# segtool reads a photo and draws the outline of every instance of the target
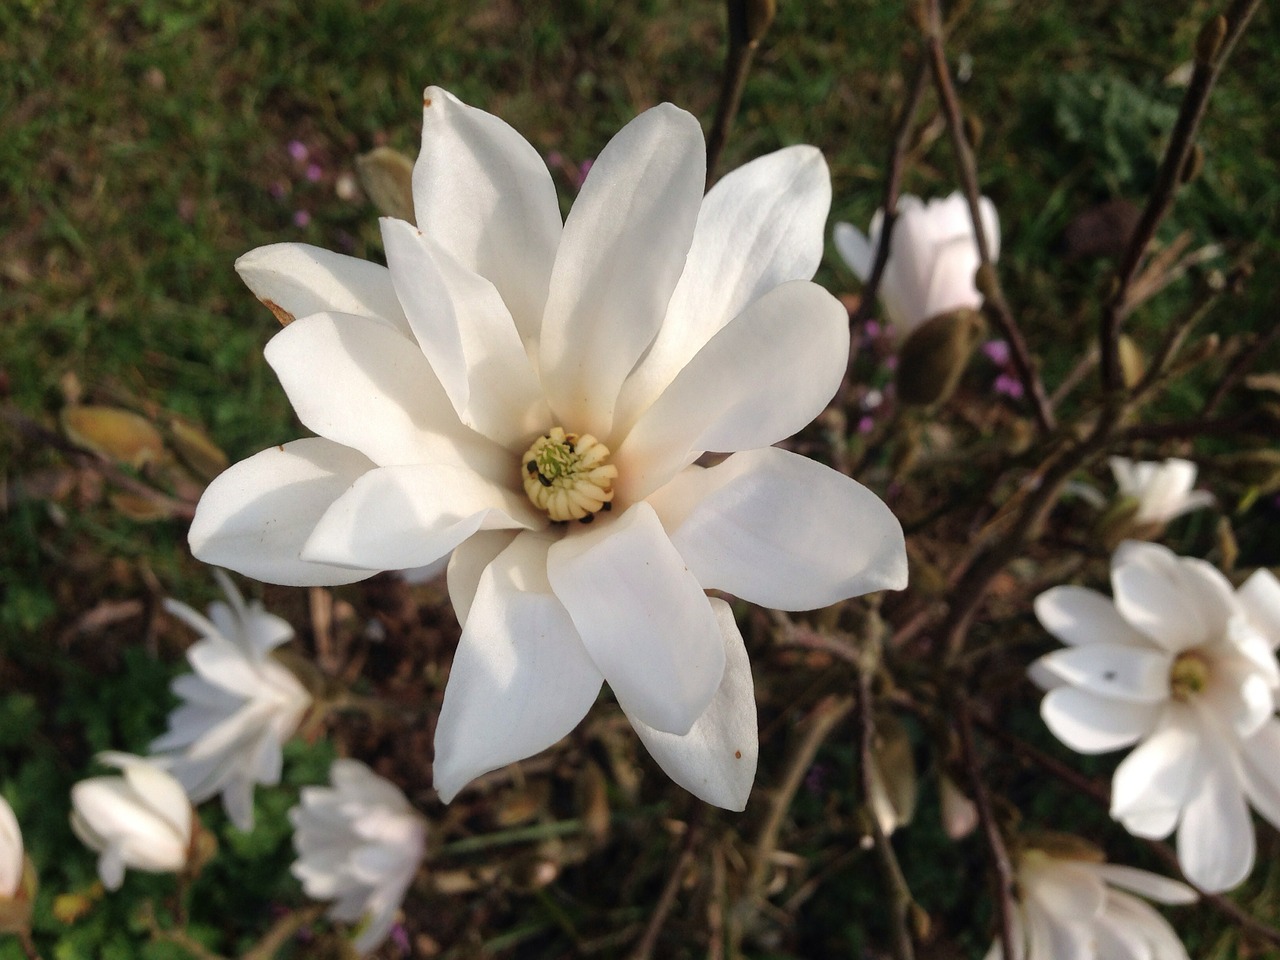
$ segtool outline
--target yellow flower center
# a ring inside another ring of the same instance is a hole
[[[1176,657],[1170,669],[1170,686],[1172,696],[1178,700],[1186,700],[1204,690],[1210,680],[1210,669],[1208,661],[1201,653],[1194,651],[1185,651]]]
[[[618,474],[617,467],[607,462],[611,451],[590,434],[579,435],[565,432],[561,427],[556,427],[534,441],[521,459],[523,483],[526,494],[534,505],[545,511],[553,522],[565,522],[574,518],[583,523],[590,523],[597,511],[610,509],[613,496],[612,483]]]

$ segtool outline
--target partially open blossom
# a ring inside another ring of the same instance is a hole
[[[1183,904],[1195,901],[1195,891],[1176,881],[1134,868],[1056,856],[1038,849],[1029,849],[1016,862],[1016,895],[1012,929],[1016,960],[1189,960],[1185,948],[1168,922],[1141,897],[1167,904]],[[1004,954],[998,938],[986,956],[986,960],[1000,960]]]
[[[292,672],[271,657],[271,652],[294,635],[288,622],[265,611],[259,601],[246,603],[225,572],[214,570],[227,599],[210,604],[208,620],[187,605],[170,599],[165,602],[166,609],[202,635],[186,652],[194,672],[174,679],[171,690],[184,702],[169,715],[169,731],[150,744],[156,760],[176,777],[197,804],[220,792],[225,810],[238,829],[252,830],[254,783],[279,784],[282,765],[281,745],[293,734],[312,699]]]
[[[951,311],[980,308],[983,300],[974,283],[980,261],[967,200],[957,191],[946,198],[925,202],[909,194],[900,197],[888,255],[878,294],[901,340],[926,320]],[[870,278],[884,220],[883,209],[874,214],[867,236],[848,223],[836,223],[833,239],[840,256],[863,282]],[[993,204],[983,196],[979,206],[991,258],[998,258],[1000,238],[998,217]]]
[[[388,268],[294,243],[252,250],[236,264],[246,282],[286,325],[265,351],[302,422],[320,436],[270,448],[224,472],[204,493],[189,535],[196,556],[261,579],[288,584],[336,584],[431,563],[452,551],[448,592],[464,627],[437,727],[434,777],[445,801],[478,775],[546,749],[578,725],[606,680],[650,752],[673,779],[710,802],[741,810],[753,781],[757,748],[754,692],[743,641],[727,605],[703,592],[713,587],[771,607],[810,610],[868,591],[905,586],[906,560],[901,527],[877,496],[844,475],[774,446],[820,413],[843,378],[849,347],[846,311],[810,279],[820,261],[831,186],[822,155],[805,145],[779,150],[725,176],[704,198],[705,146],[697,119],[666,103],[627,124],[599,154],[563,224],[552,178],[537,151],[503,121],[432,87],[426,91],[422,148],[413,176],[416,222],[381,220]],[[734,454],[711,468],[694,465],[705,450]]]
[[[13,898],[22,884],[25,858],[21,830],[11,807],[2,795],[0,797],[0,899]]]
[[[76,783],[71,792],[73,808],[70,824],[80,840],[99,854],[98,871],[104,886],[110,890],[119,889],[126,867],[149,872],[178,872],[186,866],[191,849],[194,817],[187,795],[181,784],[165,771],[143,758],[116,752],[98,754],[98,762],[119,768],[124,775],[95,777]]]
[[[1191,511],[1212,505],[1215,500],[1210,492],[1193,490],[1197,472],[1195,464],[1184,459],[1170,458],[1160,462],[1133,461],[1122,457],[1110,457],[1109,464],[1121,497],[1132,499],[1136,505],[1133,520],[1136,524],[1162,526],[1173,519]]]
[[[416,873],[424,849],[426,825],[396,786],[371,772],[367,766],[355,760],[339,759],[330,766],[331,787],[303,787],[300,804],[289,811],[298,859],[291,868],[310,898],[335,901],[328,911],[333,920],[359,925],[353,944],[361,953],[373,950],[389,935],[405,892]]]
[[[1206,890],[1219,891],[1235,886],[1249,873],[1255,858],[1255,838],[1248,805],[1280,827],[1280,721],[1274,716],[1280,677],[1275,651],[1280,641],[1280,582],[1265,569],[1252,574],[1237,591],[1213,566],[1199,559],[1178,557],[1160,545],[1127,541],[1114,553],[1111,569],[1113,598],[1076,586],[1059,586],[1037,597],[1035,609],[1042,626],[1070,647],[1041,657],[1032,667],[1032,677],[1049,689],[1040,711],[1053,733],[1068,746],[1083,753],[1099,753],[1139,744],[1116,769],[1110,813],[1135,835],[1160,838],[1176,830],[1179,861],[1187,878]]]

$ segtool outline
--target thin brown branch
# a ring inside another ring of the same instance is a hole
[[[865,647],[870,648],[858,673],[858,740],[862,797],[866,826],[872,836],[882,879],[889,902],[894,960],[914,960],[914,950],[909,928],[909,921],[913,898],[895,853],[873,810],[872,798],[874,794],[873,749],[875,730],[871,682],[878,658],[879,637],[869,637],[864,641]]]
[[[1118,392],[1124,384],[1119,359],[1119,330],[1130,309],[1133,285],[1154,234],[1171,207],[1192,153],[1196,133],[1204,116],[1215,83],[1233,48],[1260,5],[1262,0],[1234,0],[1226,14],[1207,21],[1196,43],[1194,70],[1150,195],[1118,267],[1115,289],[1104,305],[1100,322],[1099,337],[1103,389],[1109,396]]]
[[[866,322],[872,313],[889,254],[891,237],[897,218],[897,207],[906,154],[915,120],[929,76],[928,60],[922,59],[918,65],[899,117],[895,135],[891,145],[881,203],[882,220],[871,272],[864,285],[858,307],[851,319],[851,325],[856,327]]]
[[[681,885],[693,860],[694,853],[701,838],[702,831],[699,823],[689,823],[685,833],[680,853],[654,908],[649,922],[640,940],[631,955],[630,960],[649,960],[653,955],[658,938],[674,904]],[[704,807],[698,806],[697,811],[702,811]]]
[[[1163,440],[1191,438],[1200,436],[1257,434],[1263,436],[1273,436],[1277,428],[1276,422],[1261,409],[1251,409],[1232,415],[1217,417],[1206,417],[1152,424],[1138,424],[1124,429],[1115,437],[1118,443],[1129,443],[1140,440]]]
[[[1280,339],[1280,323],[1276,323],[1265,333],[1257,336],[1249,346],[1241,351],[1231,362],[1203,407],[1202,414],[1208,416],[1215,412],[1227,395],[1253,366],[1263,352]]]
[[[758,831],[755,839],[747,897],[749,903],[756,904],[762,899],[767,877],[767,867],[777,846],[777,838],[788,809],[819,749],[834,727],[852,711],[854,704],[853,698],[831,696],[820,701],[803,723],[804,733],[793,752],[782,780],[772,796],[767,814]]]
[[[759,44],[771,24],[775,10],[775,0],[727,0],[728,28],[726,57],[722,79],[722,85],[716,113],[708,139],[706,176],[708,189],[714,182],[716,170],[722,157],[732,125],[739,109],[747,78]]]
[[[969,779],[981,826],[994,867],[999,940],[1004,958],[1020,957],[1023,951],[1015,950],[1014,925],[1014,871],[1007,849],[995,818],[990,796],[983,778],[974,747],[969,707],[964,698],[954,702],[954,717],[961,750],[961,758]]]
[[[980,212],[980,191],[975,157],[964,128],[963,113],[950,73],[944,46],[944,31],[939,0],[923,0],[923,15],[922,19],[929,52],[929,62],[959,168],[962,186],[969,210],[981,264],[977,276],[977,287],[984,297],[986,308],[1009,346],[1015,370],[1031,403],[1037,424],[1043,435],[1055,430],[1055,421],[1042,383],[1031,359],[1026,342],[1014,318],[999,281]]]
[[[189,501],[176,499],[135,478],[106,457],[78,446],[58,433],[48,429],[12,406],[0,407],[0,417],[29,439],[62,452],[80,464],[97,470],[115,486],[150,501],[170,513],[173,517],[190,521],[194,516],[195,504]]]

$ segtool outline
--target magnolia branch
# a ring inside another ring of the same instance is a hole
[[[959,168],[964,194],[968,205],[980,262],[976,284],[1003,337],[1009,343],[1011,358],[1026,395],[1031,401],[1036,421],[1042,434],[1050,434],[1055,428],[1055,420],[1042,384],[1032,362],[1026,342],[1014,319],[995,270],[980,211],[980,194],[975,157],[965,132],[961,106],[952,81],[944,47],[944,29],[938,0],[923,0],[922,25],[928,45],[930,66]]]
[[[1193,73],[1148,200],[1120,262],[1115,289],[1104,306],[1100,324],[1101,372],[1104,391],[1111,396],[1124,385],[1119,360],[1120,329],[1130,309],[1130,294],[1145,254],[1157,228],[1172,206],[1176,192],[1185,181],[1193,151],[1195,135],[1203,118],[1215,83],[1232,50],[1260,5],[1261,0],[1235,0],[1225,15],[1216,15],[1206,22],[1196,42]]]

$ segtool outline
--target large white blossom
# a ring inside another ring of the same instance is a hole
[[[1031,676],[1049,689],[1040,711],[1051,730],[1066,745],[1082,753],[1099,753],[1139,744],[1119,766],[1113,779],[1111,813],[1133,834],[1160,839],[1177,829],[1178,858],[1186,877],[1207,891],[1228,890],[1248,875],[1255,858],[1254,830],[1248,804],[1280,827],[1280,721],[1275,716],[1280,670],[1274,651],[1280,643],[1280,582],[1265,569],[1252,574],[1237,591],[1219,571],[1201,559],[1177,557],[1164,546],[1127,540],[1113,555],[1111,570],[1113,598],[1085,588],[1062,585],[1039,596],[1034,606],[1041,625],[1069,647],[1038,659]]]
[[[224,809],[237,828],[249,832],[254,824],[253,791],[255,783],[278,785],[282,770],[282,745],[295,731],[312,698],[291,671],[272,658],[270,652],[293,637],[293,629],[284,619],[266,612],[259,600],[246,603],[228,576],[221,570],[213,571],[227,599],[210,604],[207,619],[185,604],[168,598],[164,607],[202,636],[187,649],[187,658],[195,672],[175,678],[171,690],[184,702],[169,715],[169,730],[151,744],[154,760],[171,771],[197,804],[221,792]]]
[[[388,268],[296,243],[253,250],[236,264],[247,285],[287,324],[265,351],[302,422],[320,436],[270,448],[231,468],[208,486],[189,534],[196,556],[261,579],[292,584],[336,584],[430,563],[451,551],[448,590],[464,628],[437,728],[434,782],[446,801],[479,774],[539,752],[574,729],[606,681],[650,752],[673,779],[709,802],[742,809],[754,775],[757,744],[753,685],[742,639],[726,604],[704,594],[711,587],[778,609],[810,609],[873,590],[905,586],[906,562],[901,526],[872,492],[826,467],[771,445],[801,429],[823,409],[845,375],[848,318],[836,299],[809,281],[820,260],[831,184],[819,151],[802,145],[767,155],[724,177],[704,198],[705,146],[697,119],[667,103],[627,124],[600,153],[563,225],[551,176],[536,150],[503,121],[432,87],[425,93],[422,149],[413,174],[416,222],[381,220]],[[713,467],[693,465],[705,450],[734,453]]]
[[[310,898],[334,901],[328,914],[337,921],[359,925],[353,944],[361,953],[373,950],[386,938],[394,923],[401,901],[417,870],[425,845],[425,823],[394,784],[372,773],[367,766],[355,760],[339,759],[330,766],[331,787],[303,787],[299,804],[289,811],[298,859],[291,868]]]
[[[1206,491],[1193,491],[1197,470],[1195,464],[1184,459],[1170,458],[1162,462],[1134,461],[1121,457],[1110,457],[1109,462],[1120,496],[1137,501],[1134,523],[1162,525],[1183,514],[1214,504],[1213,495]]]
[[[1016,901],[1012,922],[1013,944],[1019,960],[1188,960],[1187,952],[1169,923],[1141,897],[1167,904],[1186,904],[1197,899],[1194,890],[1176,881],[1134,868],[1055,856],[1038,849],[1024,851],[1016,865]],[[986,960],[1001,960],[1004,954],[998,938],[986,955]]]
[[[914,195],[903,195],[899,201],[888,254],[878,293],[900,340],[929,318],[962,308],[979,309],[983,301],[974,279],[980,260],[968,205],[962,193],[955,192],[948,197],[924,202]],[[867,235],[846,222],[837,223],[834,229],[834,244],[845,262],[863,282],[870,278],[884,220],[883,210],[876,210]],[[993,204],[984,196],[978,204],[992,260],[998,257],[1000,241],[999,219]]]
[[[13,898],[22,884],[25,860],[23,840],[19,825],[11,807],[4,797],[0,795],[0,899]]]
[[[116,752],[103,752],[96,757],[99,763],[119,768],[124,775],[93,777],[75,784],[71,792],[72,805],[71,826],[81,841],[99,854],[98,869],[103,885],[110,890],[119,889],[126,867],[151,872],[178,872],[186,866],[191,852],[194,815],[186,793],[177,780],[154,764],[140,757]]]

